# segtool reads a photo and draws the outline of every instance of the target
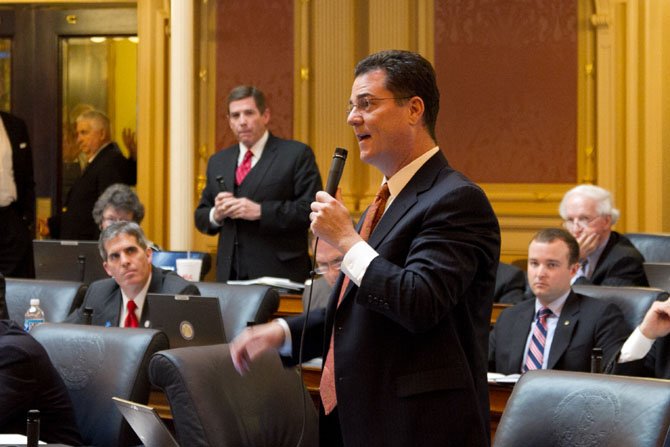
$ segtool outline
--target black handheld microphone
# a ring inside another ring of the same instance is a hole
[[[343,171],[348,152],[345,148],[336,148],[334,153],[333,158],[329,172],[325,191],[334,197],[336,193]]]
[[[216,178],[216,180],[219,186],[219,192],[224,192],[226,189],[225,181],[222,175],[218,175]]]

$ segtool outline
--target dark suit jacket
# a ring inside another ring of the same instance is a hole
[[[654,377],[664,379],[670,379],[670,335],[666,335],[665,337],[657,339],[649,352],[644,358],[637,361],[622,363],[616,363],[614,366],[614,374],[647,377]]]
[[[92,212],[95,202],[107,187],[115,183],[125,183],[129,180],[128,167],[129,163],[115,143],[111,142],[100,150],[94,159],[86,168],[82,174],[75,182],[69,192],[65,205],[66,211],[49,219],[49,228],[53,239],[82,240],[97,240],[100,232],[92,217]]]
[[[581,277],[576,280],[574,284],[588,284],[614,286],[633,286],[648,287],[649,285],[643,268],[644,258],[627,238],[616,232],[612,231],[606,245],[590,278]]]
[[[0,273],[13,277],[34,277],[32,246],[35,216],[35,184],[33,174],[32,151],[26,126],[22,120],[5,112],[0,112],[0,117],[3,123],[12,148],[12,166],[17,193],[16,201],[12,204],[10,209],[3,211],[0,217]]]
[[[623,315],[618,307],[614,304],[576,294],[572,291],[567,299],[561,312],[552,343],[547,366],[550,369],[589,372],[591,352],[595,346],[603,349],[603,365],[611,360],[616,354],[625,340],[626,336]],[[504,310],[498,318],[490,336],[489,349],[489,371],[507,374],[520,373],[527,339],[535,313],[535,299],[522,302],[509,309]]]
[[[0,320],[0,433],[15,433],[26,434],[26,416],[29,409],[38,409],[40,413],[40,440],[54,444],[83,445],[77,426],[69,394],[59,374],[52,364],[45,349],[18,325],[10,320]]]
[[[216,177],[223,176],[227,191],[233,191],[237,161],[240,152],[239,145],[232,146],[213,155],[208,162],[207,173],[207,183],[195,213],[195,224],[200,231],[207,234],[219,234],[217,261],[217,281],[223,282],[230,279],[231,268],[235,268],[242,279],[266,276],[282,277],[301,282],[307,278],[310,268],[307,243],[307,230],[309,226],[310,205],[316,194],[322,187],[321,179],[312,150],[304,144],[296,141],[284,140],[270,135],[261,158],[247,176],[236,192],[236,197],[246,197],[261,204],[261,219],[257,221],[225,219],[222,227],[212,226],[209,220],[210,211],[220,190]]]
[[[495,275],[500,246],[498,222],[483,191],[449,166],[443,154],[439,152],[425,163],[388,208],[368,241],[379,254],[368,266],[360,288],[350,282],[339,308],[336,301],[344,278],[341,274],[327,309],[318,310],[309,316],[304,352],[307,359],[325,354],[334,327],[335,376],[340,424],[345,446],[483,446],[489,444],[489,407],[486,374],[487,343]],[[296,361],[304,316],[289,320],[295,357],[286,362]]]
[[[67,318],[66,322],[71,323],[83,324],[84,320],[83,309],[87,307],[93,308],[92,325],[119,327],[123,301],[120,287],[113,278],[92,282],[87,290],[82,305]],[[200,294],[196,286],[180,277],[176,273],[153,266],[151,282],[147,293],[161,293],[195,295]],[[145,301],[140,322],[140,327],[144,327],[144,323],[148,314],[148,302]]]
[[[515,304],[526,299],[526,291],[527,285],[525,272],[516,266],[500,262],[498,265],[494,293],[494,302],[498,302],[508,304]]]

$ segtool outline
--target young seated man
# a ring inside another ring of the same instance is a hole
[[[529,245],[528,262],[528,281],[535,299],[524,301],[502,312],[490,334],[489,353],[489,371],[507,374],[522,373],[532,369],[554,369],[590,372],[590,360],[592,349],[598,347],[603,349],[603,359],[606,363],[615,356],[625,338],[623,315],[616,305],[600,300],[579,295],[571,291],[570,281],[579,268],[579,246],[575,238],[566,231],[558,229],[545,229],[536,234]]]
[[[109,226],[103,230],[99,240],[99,246],[104,268],[111,278],[93,282],[88,288],[82,305],[68,317],[67,322],[83,324],[86,320],[83,311],[86,307],[93,309],[92,325],[130,327],[144,327],[148,313],[146,299],[147,293],[163,293],[193,295],[199,295],[199,291],[195,285],[185,280],[173,272],[161,269],[151,265],[152,251],[143,232],[137,223],[121,221]]]

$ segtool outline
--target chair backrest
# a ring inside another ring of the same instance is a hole
[[[208,252],[189,251],[191,252],[183,251],[157,251],[152,253],[152,264],[155,266],[170,270],[176,271],[176,260],[189,257],[202,260],[202,264],[200,278],[201,281],[210,270],[212,263],[211,256]]]
[[[44,323],[34,327],[30,332],[45,348],[51,360],[63,379],[71,397],[78,426],[85,444],[99,446],[121,446],[138,445],[139,441],[130,427],[123,419],[111,398],[114,396],[144,404],[148,402],[150,387],[147,370],[151,354],[168,347],[168,341],[164,333],[150,329],[130,329],[126,328]]]
[[[171,408],[177,437],[181,445],[195,446],[276,447],[298,445],[304,416],[305,428],[302,445],[307,446],[318,445],[318,423],[315,407],[300,378],[294,369],[285,369],[276,353],[267,352],[252,363],[250,371],[242,377],[235,369],[230,358],[228,344],[173,349],[156,353],[151,360],[149,371],[151,383],[165,391]]]
[[[670,233],[626,233],[624,234],[643,256],[646,262],[670,262]]]
[[[64,321],[69,314],[82,303],[87,287],[86,285],[80,282],[52,280],[18,279],[6,278],[6,300],[9,317],[23,327],[25,312],[29,309],[31,298],[39,298],[41,307],[45,314],[45,321],[57,323]]]
[[[658,288],[663,290],[670,291],[670,263],[666,263],[644,262],[644,268],[647,279],[651,287]]]
[[[527,298],[526,294],[528,286],[527,287],[526,273],[521,269],[515,265],[499,262],[497,270],[494,292],[494,302],[510,304],[515,304]]]
[[[246,327],[250,324],[260,324],[268,321],[279,307],[279,296],[277,291],[268,286],[252,285],[229,285],[224,283],[206,282],[197,282],[196,284],[202,296],[217,297],[219,300],[226,338],[230,342]]]
[[[668,432],[670,425],[670,388],[668,381],[553,370],[534,370],[524,374],[515,386],[496,431],[494,447],[581,446],[663,447],[670,439]]]
[[[627,328],[628,333],[632,333],[635,328],[640,324],[650,306],[654,301],[661,300],[665,300],[668,296],[668,292],[659,289],[640,287],[621,287],[589,285],[576,285],[571,288],[576,293],[595,298],[602,299],[612,302],[618,306],[622,311]]]

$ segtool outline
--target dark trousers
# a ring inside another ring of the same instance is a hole
[[[340,425],[337,406],[329,415],[325,415],[322,405],[320,405],[319,416],[319,447],[344,447]]]

